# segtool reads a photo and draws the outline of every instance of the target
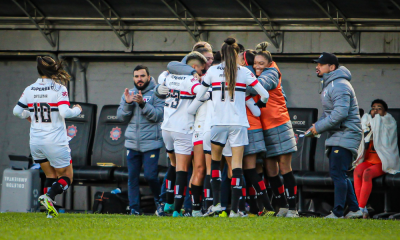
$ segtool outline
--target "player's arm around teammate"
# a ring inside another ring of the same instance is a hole
[[[214,197],[214,203],[213,212],[217,212],[221,211],[221,206],[219,200],[221,181],[219,173],[214,175],[214,171],[219,172],[223,149],[228,140],[232,148],[232,208],[231,217],[236,217],[240,216],[238,209],[239,198],[242,194],[243,181],[242,164],[244,145],[248,145],[247,130],[249,126],[246,115],[245,100],[245,87],[251,85],[262,98],[256,104],[260,107],[264,107],[269,97],[268,93],[261,85],[249,70],[238,66],[238,56],[239,48],[234,38],[227,38],[220,51],[224,61],[222,64],[210,68],[206,75],[196,98],[199,99],[207,92],[209,87],[212,86],[214,111],[212,118],[211,138],[212,146],[211,152],[212,158],[212,162],[211,166],[212,172],[212,179],[211,183]]]
[[[297,151],[296,143],[292,126],[286,104],[285,98],[282,90],[281,81],[282,76],[277,64],[273,61],[271,53],[265,50],[269,43],[263,42],[256,47],[262,51],[257,52],[253,66],[260,82],[270,95],[270,99],[265,108],[261,110],[261,121],[263,128],[264,139],[266,146],[266,156],[264,162],[270,185],[279,204],[280,210],[276,216],[298,217],[296,206],[297,185],[292,170],[291,165],[292,153]],[[284,184],[282,182],[278,172],[283,176]]]
[[[257,172],[256,164],[258,155],[265,155],[266,150],[261,120],[260,118],[261,112],[259,108],[255,110],[258,107],[247,103],[251,100],[258,102],[259,96],[247,96],[246,109],[247,116],[250,126],[248,129],[249,144],[245,146],[244,152],[243,167],[247,190],[249,197],[249,199],[254,198],[254,189],[256,195],[258,210],[253,209],[257,208],[254,203],[256,201],[249,201],[251,210],[261,216],[273,216],[275,213],[266,190],[266,187],[262,177],[263,173]],[[240,54],[239,55],[239,62],[242,66],[247,67],[254,75],[255,73],[253,68],[256,51],[252,50],[247,50]],[[248,87],[248,90],[254,92],[254,89]],[[258,169],[263,169],[260,165]]]
[[[39,202],[48,210],[48,217],[56,217],[58,213],[54,206],[54,200],[57,195],[62,193],[68,189],[73,179],[72,161],[65,126],[65,118],[75,117],[81,113],[82,109],[79,105],[75,105],[71,110],[69,107],[69,100],[66,85],[71,78],[62,68],[61,62],[58,62],[48,56],[44,57],[37,57],[37,67],[40,78],[33,84],[26,88],[14,109],[14,115],[31,120],[30,137],[30,146],[31,154],[35,162],[40,164],[46,176],[44,187],[44,195],[39,196]]]

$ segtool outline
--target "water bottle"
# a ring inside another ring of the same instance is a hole
[[[119,188],[117,188],[113,190],[112,189],[111,194],[117,194],[121,193],[121,189]]]

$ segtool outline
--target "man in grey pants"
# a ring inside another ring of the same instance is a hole
[[[125,146],[127,149],[128,181],[128,192],[131,215],[139,215],[140,211],[140,202],[139,179],[141,169],[143,164],[144,172],[144,176],[152,191],[157,209],[156,214],[160,216],[164,216],[163,207],[159,202],[159,197],[161,188],[158,176],[158,162],[160,150],[163,145],[163,141],[161,133],[161,123],[163,119],[164,104],[164,100],[158,98],[154,93],[155,81],[149,74],[148,68],[139,64],[133,71],[134,88],[129,90],[126,88],[124,94],[122,95],[120,105],[117,112],[117,118],[122,121],[129,117],[130,121],[125,133]]]
[[[331,214],[325,218],[343,218],[345,205],[347,201],[350,211],[345,218],[355,218],[362,217],[362,213],[359,208],[352,184],[346,174],[353,161],[357,157],[357,153],[362,137],[362,130],[358,104],[354,89],[350,83],[351,79],[351,72],[344,66],[339,67],[339,63],[337,57],[333,54],[324,52],[317,60],[313,60],[317,63],[316,72],[318,77],[321,78],[322,88],[321,99],[323,107],[323,112],[321,117],[309,130],[315,135],[328,132],[328,137],[325,143],[329,160],[330,175],[334,183],[334,207]]]

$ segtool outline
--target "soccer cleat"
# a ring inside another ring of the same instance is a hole
[[[223,210],[220,203],[219,203],[215,206],[210,206],[206,213],[202,216],[210,216],[215,214],[218,213],[218,214],[223,211]]]
[[[223,211],[222,207],[220,203],[219,202],[216,206],[212,206],[212,211],[215,212],[222,212]]]
[[[247,213],[244,211],[240,211],[238,212],[240,216],[241,217],[249,217]]]
[[[361,210],[363,214],[363,219],[368,219],[369,217],[369,213],[366,207],[362,209]]]
[[[331,214],[328,215],[323,218],[326,219],[336,219],[343,218],[343,216],[341,217],[337,217],[332,211]]]
[[[192,213],[192,217],[203,217],[203,215],[201,211],[199,210],[200,211],[193,210]]]
[[[131,209],[131,211],[130,215],[137,216],[141,215],[140,214],[140,213],[133,209]]]
[[[173,213],[174,209],[174,204],[171,204],[165,203],[164,210],[165,213]]]
[[[164,204],[156,203],[157,209],[155,213],[157,216],[166,216],[165,212],[164,211]]]
[[[241,217],[239,210],[236,214],[234,211],[231,211],[229,216],[230,218],[235,217]]]
[[[47,218],[55,218],[53,216],[48,213],[47,214]]]
[[[258,214],[258,216],[271,217],[272,217],[276,214],[275,213],[274,211],[269,211],[264,208],[262,212],[261,210]]]
[[[46,195],[41,195],[38,200],[40,204],[44,206],[47,210],[48,211],[48,215],[51,215],[53,217],[57,217],[58,215],[58,213],[55,207],[54,208],[55,201],[54,201],[49,197],[45,194]]]
[[[181,210],[181,215],[185,217],[192,217],[192,213],[191,210]]]
[[[278,214],[277,212],[276,217],[285,217],[289,210],[288,208],[280,208]]]
[[[298,210],[289,210],[286,215],[285,217],[290,218],[298,218],[299,216],[298,212],[296,211]]]
[[[174,211],[172,217],[182,217],[183,215],[182,214],[177,212],[178,211]]]
[[[343,218],[349,219],[362,218],[363,216],[363,212],[360,210],[359,210],[355,212],[351,211]]]
[[[228,215],[226,211],[221,211],[223,212],[219,214],[219,217],[228,217]]]

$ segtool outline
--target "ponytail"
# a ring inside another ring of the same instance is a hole
[[[69,81],[71,77],[62,67],[62,62],[60,61],[56,61],[52,58],[49,56],[43,56],[45,57],[38,56],[37,59],[37,69],[40,76],[45,76],[51,79],[56,83],[66,86]]]
[[[238,64],[237,60],[239,51],[239,47],[235,38],[227,38],[222,46],[221,50],[222,60],[225,61],[225,66],[224,70],[225,80],[228,84],[228,89],[230,97],[233,97],[235,89],[236,84],[236,80],[238,68]]]
[[[261,55],[259,56],[263,56],[270,64],[273,60],[271,53],[265,49],[269,46],[269,43],[267,42],[261,42],[263,43],[259,43],[256,47],[256,52],[257,50],[256,56]]]

